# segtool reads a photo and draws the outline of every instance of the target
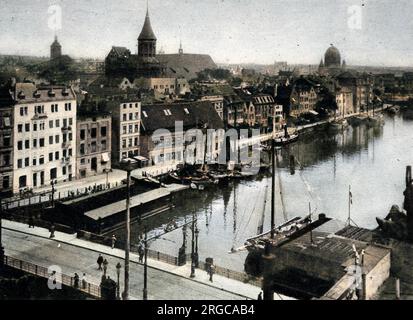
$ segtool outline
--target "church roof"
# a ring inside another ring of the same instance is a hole
[[[56,36],[55,39],[51,46],[54,47],[61,47],[60,42],[59,44],[58,39]]]
[[[147,11],[144,24],[141,32],[138,38],[138,40],[157,40],[157,39],[152,28],[149,15],[149,12]]]
[[[197,77],[197,73],[206,69],[216,69],[217,66],[213,60],[210,55],[196,54],[164,54],[160,55],[156,55],[161,64],[166,65],[166,72],[168,76],[177,77],[185,77],[188,81]]]

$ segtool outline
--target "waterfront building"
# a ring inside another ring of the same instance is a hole
[[[96,110],[83,110],[83,108],[79,110],[77,117],[76,143],[76,178],[78,179],[85,178],[89,176],[94,176],[109,172],[111,169],[112,118],[110,113],[95,109]]]
[[[71,89],[63,86],[36,86],[32,83],[16,83],[10,89],[11,97],[14,101],[13,112],[13,169],[14,173],[13,182],[13,193],[26,188],[33,189],[50,185],[51,182],[63,182],[70,181],[74,177],[76,162],[76,137],[74,133],[76,126],[76,115],[77,109],[75,92]]]
[[[353,93],[351,89],[346,87],[345,87],[338,89],[336,93],[337,113],[340,116],[345,116],[353,113],[354,111],[354,104]]]
[[[141,147],[141,155],[149,160],[149,164],[168,163],[192,163],[204,163],[205,160],[213,162],[217,160],[225,134],[223,130],[217,130],[225,128],[223,122],[216,111],[212,103],[208,101],[197,101],[196,102],[169,104],[150,105],[142,106],[142,124]],[[191,129],[200,129],[205,133],[206,129],[214,129],[216,132],[209,137],[206,149],[205,144],[206,135],[204,133],[204,141],[199,145],[195,145],[196,139],[194,135],[190,141],[185,141],[185,133]],[[171,134],[169,137],[157,129],[167,129]],[[182,128],[176,127],[176,123],[181,121],[183,125]]]
[[[8,90],[4,89],[0,89],[0,197],[12,194],[13,172],[13,110],[14,101],[12,100]]]
[[[140,155],[140,142],[141,120],[141,102],[137,99],[125,98],[127,99],[116,99],[109,101],[107,101],[105,110],[112,113],[112,164],[118,164],[124,159],[136,157]]]
[[[293,83],[290,99],[290,116],[297,117],[310,112],[314,111],[318,98],[315,85],[307,79],[302,77],[297,80]]]

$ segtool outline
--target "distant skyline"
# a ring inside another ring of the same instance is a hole
[[[290,64],[318,64],[331,43],[337,47],[349,65],[388,66],[413,66],[413,2],[409,0],[390,1],[386,0],[231,0],[149,0],[149,9],[153,28],[158,40],[158,51],[162,49],[167,53],[177,53],[181,39],[184,52],[210,54],[217,63],[246,63],[271,64],[275,61],[286,61]],[[59,5],[62,9],[62,27],[57,33],[64,53],[76,58],[83,57],[104,59],[112,46],[125,46],[135,53],[137,39],[142,27],[146,11],[146,0],[26,0],[12,1],[0,0],[0,54],[10,54],[40,56],[48,56],[55,32],[47,25],[51,15],[48,10],[51,5]],[[361,26],[356,15],[348,8],[361,8]]]

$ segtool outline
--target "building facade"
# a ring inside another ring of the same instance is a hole
[[[9,195],[12,193],[13,175],[13,111],[13,107],[11,99],[6,99],[6,101],[0,101],[0,197],[3,195]]]
[[[297,117],[301,116],[303,114],[308,113],[314,110],[316,106],[318,99],[317,93],[313,84],[304,78],[299,78],[293,85],[290,100],[290,106],[291,104],[290,112],[290,116]]]
[[[16,103],[13,108],[14,125],[13,130],[13,168],[14,172],[13,183],[13,193],[26,189],[33,189],[50,185],[52,181],[58,183],[72,180],[75,174],[76,158],[76,113],[77,109],[75,92],[65,87],[37,87],[31,83],[17,83],[13,89],[13,98]]]
[[[136,100],[121,100],[119,101],[112,101],[108,102],[109,109],[112,114],[112,163],[120,163],[123,159],[132,158],[140,155],[140,142],[141,120],[141,102]]]
[[[111,163],[112,121],[110,113],[98,112],[84,112],[78,114],[76,136],[77,145],[76,143],[77,154],[76,161],[76,178],[81,179],[90,176],[101,175],[99,174],[108,173],[111,169]]]

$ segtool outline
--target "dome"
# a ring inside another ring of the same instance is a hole
[[[332,67],[341,67],[341,55],[338,49],[332,45],[326,52],[324,61],[325,65],[327,68]]]

